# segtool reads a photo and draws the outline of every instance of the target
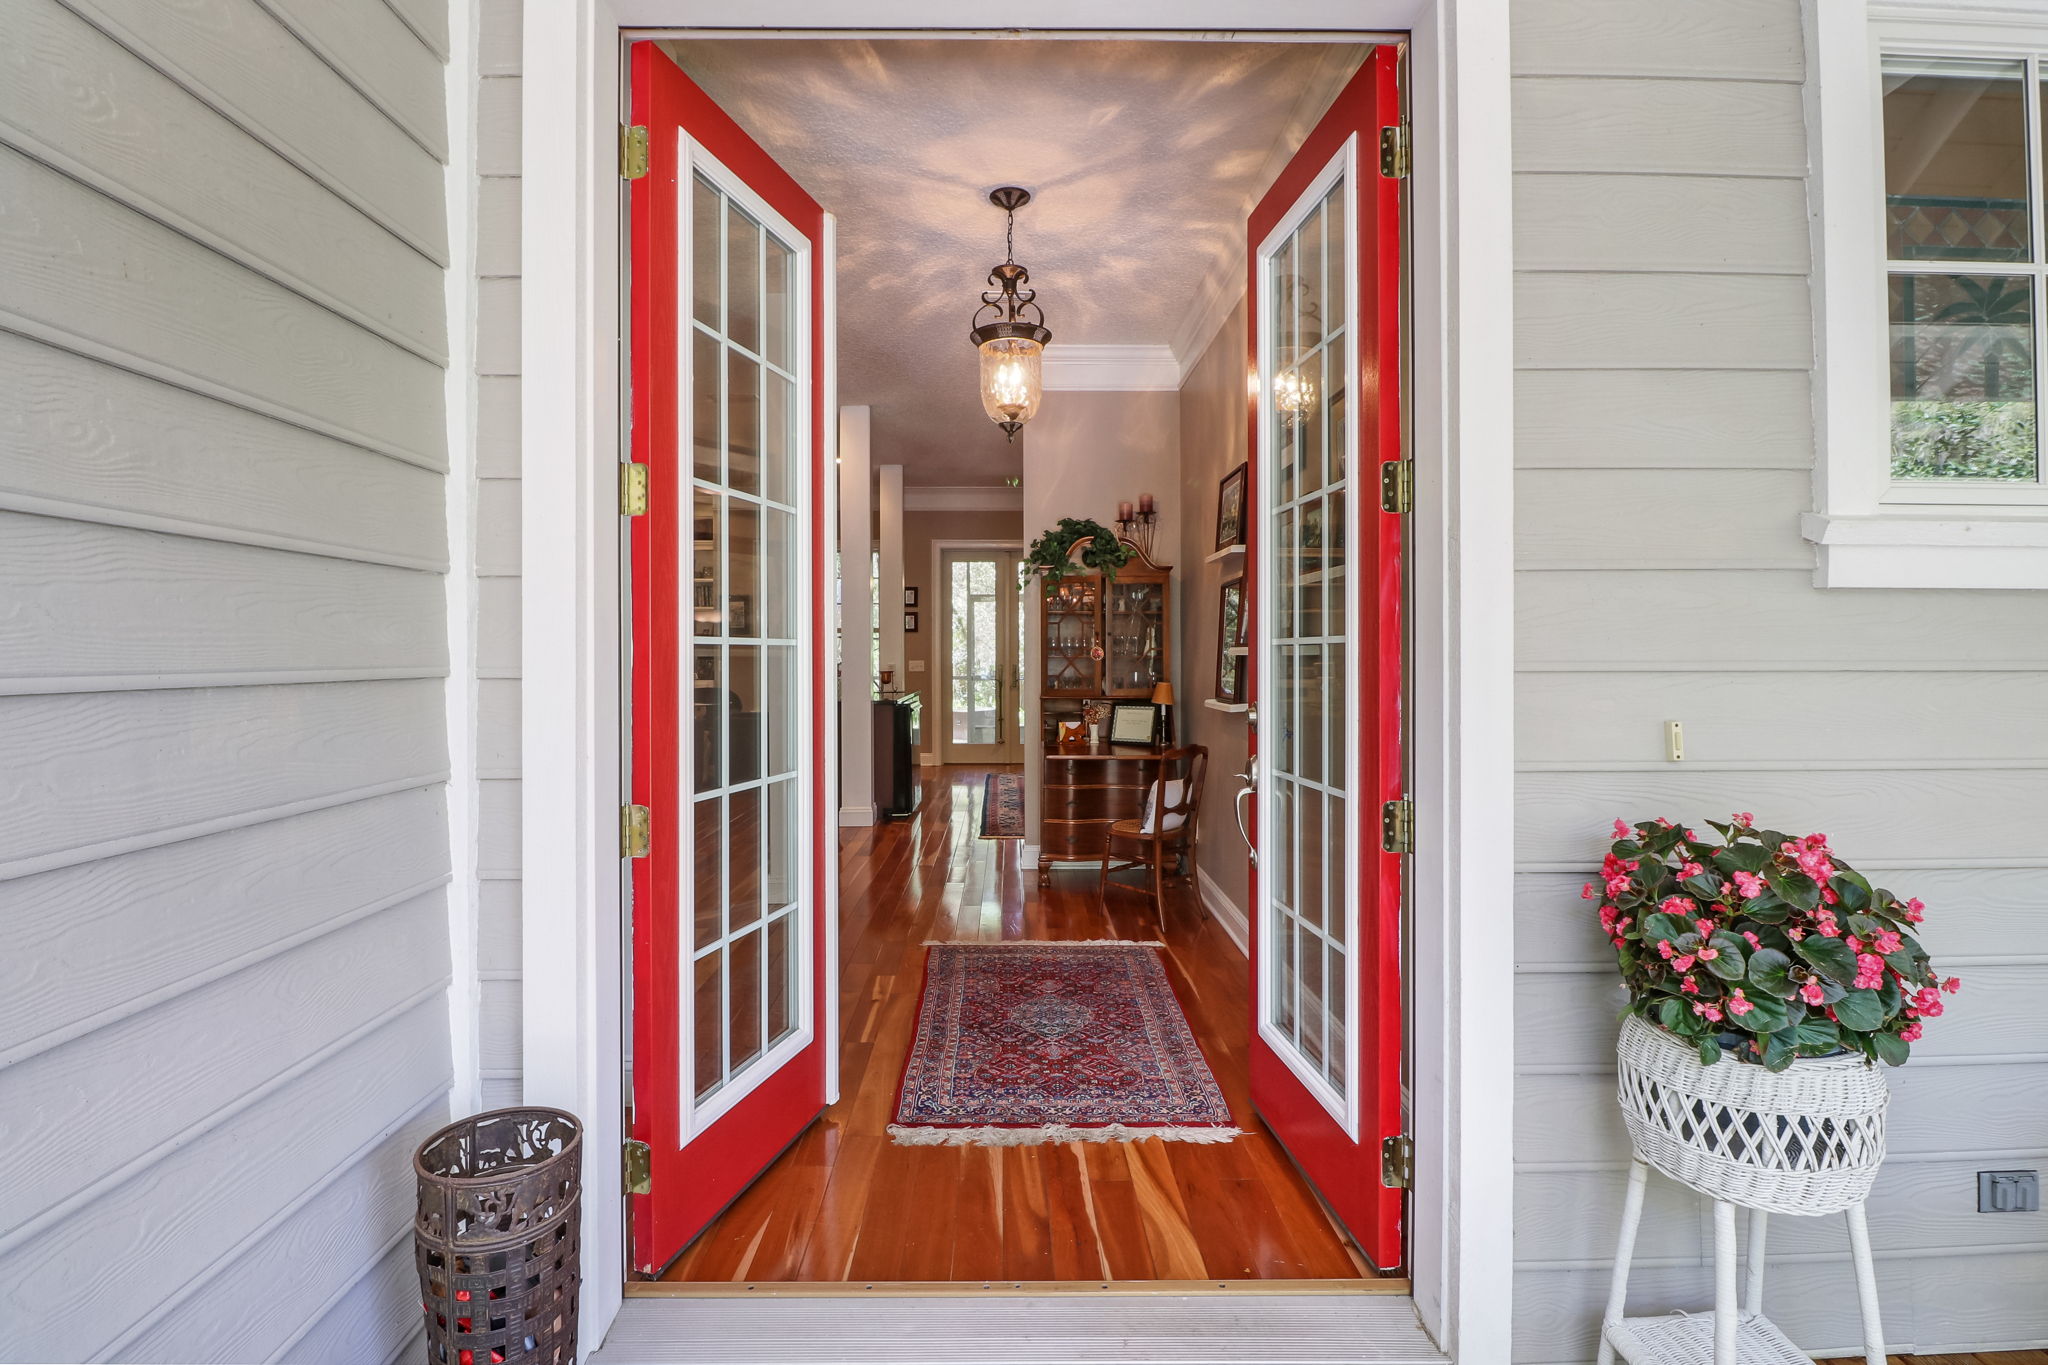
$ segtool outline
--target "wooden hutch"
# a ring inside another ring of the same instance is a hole
[[[1041,880],[1053,862],[1099,861],[1112,821],[1140,817],[1146,790],[1177,752],[1141,745],[1112,745],[1105,742],[1062,745],[1058,739],[1060,721],[1082,721],[1087,702],[1150,702],[1155,685],[1173,677],[1171,567],[1154,564],[1133,545],[1133,557],[1107,584],[1099,571],[1077,571],[1062,578],[1042,601],[1040,692],[1045,760],[1040,858]]]

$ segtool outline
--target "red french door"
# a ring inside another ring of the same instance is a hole
[[[1382,464],[1403,460],[1400,358],[1402,181],[1381,174],[1381,128],[1401,125],[1398,48],[1376,48],[1249,218],[1252,364],[1261,381],[1251,417],[1251,662],[1255,786],[1252,1095],[1259,1112],[1379,1269],[1403,1264],[1403,1192],[1382,1183],[1382,1141],[1402,1135],[1401,858],[1382,849],[1382,806],[1403,797],[1401,517],[1381,510]]]
[[[650,41],[632,49],[632,121],[648,130],[648,173],[630,184],[631,451],[648,475],[648,511],[630,519],[631,800],[650,811],[651,851],[632,865],[632,1135],[651,1149],[651,1192],[631,1196],[633,1266],[649,1273],[668,1263],[824,1107],[833,974],[822,956],[831,859],[823,740],[831,661],[824,625],[830,560],[825,535],[827,217],[819,205]]]

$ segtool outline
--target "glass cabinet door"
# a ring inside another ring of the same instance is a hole
[[[1105,618],[1103,691],[1112,695],[1148,696],[1166,672],[1167,647],[1166,584],[1156,580],[1119,579],[1108,587]]]
[[[1062,579],[1044,600],[1043,694],[1090,697],[1098,693],[1096,650],[1100,644],[1098,581],[1092,578],[1073,576]]]

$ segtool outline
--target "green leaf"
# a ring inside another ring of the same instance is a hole
[[[1900,931],[1901,947],[1885,956],[1885,960],[1892,969],[1915,979],[1923,978],[1927,973],[1929,959],[1922,945],[1910,935]]]
[[[1855,1032],[1870,1033],[1882,1027],[1885,1021],[1885,1015],[1877,990],[1850,990],[1833,1006],[1836,1020],[1844,1028]]]
[[[1750,956],[1747,969],[1748,978],[1759,990],[1781,999],[1790,999],[1797,993],[1798,987],[1789,974],[1793,962],[1785,953],[1771,948],[1763,948]]]
[[[1869,940],[1886,928],[1878,919],[1866,914],[1850,914],[1846,921],[1848,929],[1860,939]]]
[[[1812,910],[1820,903],[1820,889],[1817,883],[1802,873],[1783,871],[1773,867],[1765,873],[1765,879],[1779,898],[1798,909]]]
[[[1714,975],[1729,981],[1739,981],[1744,978],[1747,968],[1746,942],[1723,929],[1712,934],[1707,944],[1717,955],[1705,964]]]
[[[1872,903],[1871,886],[1862,875],[1851,870],[1838,869],[1830,884],[1835,891],[1844,909],[1851,911],[1862,911]]]
[[[1654,946],[1659,940],[1671,940],[1676,947],[1678,939],[1693,933],[1693,925],[1691,921],[1675,915],[1660,912],[1649,916],[1643,923],[1644,942]]]
[[[1808,1017],[1794,1028],[1795,1042],[1802,1056],[1821,1056],[1836,1051],[1841,1045],[1840,1032],[1835,1022],[1819,1017]]]
[[[1870,1040],[1874,1053],[1879,1060],[1896,1067],[1906,1064],[1910,1055],[1910,1044],[1896,1034],[1887,1032],[1873,1034]]]
[[[1700,875],[1683,879],[1679,885],[1704,901],[1712,901],[1719,896],[1722,886],[1710,871]]]
[[[1722,1059],[1723,1051],[1716,1037],[1711,1034],[1706,1034],[1697,1039],[1697,1051],[1702,1064],[1712,1066]]]
[[[1684,1019],[1689,1016],[1689,1011],[1682,1001],[1675,998],[1665,998],[1657,1004],[1657,1017],[1663,1028],[1671,1032],[1678,1032]]]
[[[1732,844],[1713,853],[1713,862],[1725,872],[1731,873],[1737,870],[1758,873],[1770,863],[1770,852],[1760,845],[1748,843]]]
[[[1739,1029],[1759,1035],[1775,1032],[1787,1028],[1790,1022],[1785,1002],[1766,995],[1749,1001],[1753,1007],[1740,1015],[1728,1010],[1728,1022]]]
[[[1795,945],[1796,953],[1823,975],[1835,980],[1846,986],[1854,982],[1857,969],[1854,951],[1841,939],[1815,934],[1810,934]]]
[[[1763,894],[1744,903],[1743,912],[1745,916],[1767,924],[1779,924],[1789,917],[1792,908],[1767,889]]]
[[[1896,1017],[1904,1005],[1904,996],[1896,980],[1887,973],[1877,991],[1880,1006],[1887,1021]]]
[[[1763,1037],[1764,1047],[1761,1059],[1763,1065],[1770,1071],[1781,1072],[1788,1068],[1797,1057],[1795,1041],[1796,1030],[1789,1028],[1769,1033]]]

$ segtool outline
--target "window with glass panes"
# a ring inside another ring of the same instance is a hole
[[[1967,482],[2017,489],[2042,488],[2038,406],[2048,254],[2044,252],[2043,56],[1921,55],[1899,51],[1882,56],[1884,219],[1889,346],[1890,472],[1896,483]]]

